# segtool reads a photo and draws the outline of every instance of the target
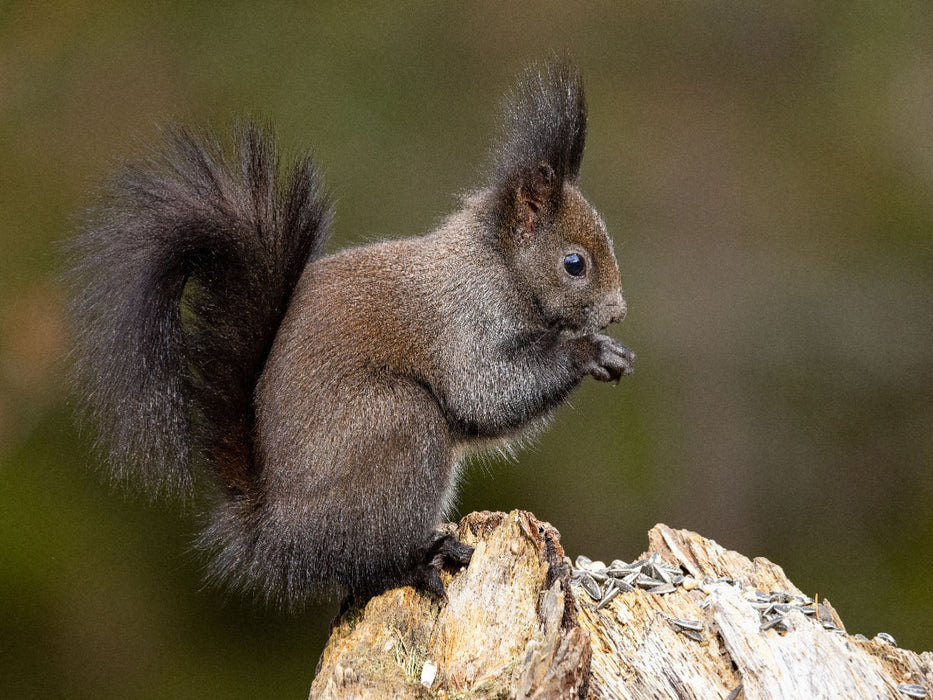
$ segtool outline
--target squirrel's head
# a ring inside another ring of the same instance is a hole
[[[586,137],[586,107],[581,80],[572,66],[565,62],[528,70],[506,100],[504,134],[495,151],[496,161],[492,186],[494,222],[499,247],[518,282],[529,294],[544,323],[581,335],[593,333],[624,317],[626,309],[621,287],[618,264],[603,220],[582,194],[577,183]]]

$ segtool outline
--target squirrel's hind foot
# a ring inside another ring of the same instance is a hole
[[[454,534],[448,533],[439,535],[426,549],[423,559],[408,572],[402,585],[409,585],[420,591],[433,595],[446,603],[447,599],[446,590],[440,576],[441,569],[448,564],[458,567],[468,565],[474,551],[474,547],[460,542]]]

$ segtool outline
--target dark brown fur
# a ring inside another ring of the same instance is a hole
[[[161,169],[131,168],[77,244],[80,291],[75,307],[81,333],[77,368],[91,413],[103,423],[108,460],[121,480],[133,468],[154,491],[189,484],[191,461],[205,461],[225,493],[200,541],[213,553],[213,575],[266,598],[292,604],[333,589],[364,595],[406,582],[442,595],[438,569],[445,560],[468,561],[470,549],[435,531],[455,495],[458,467],[464,455],[523,435],[543,422],[587,374],[607,382],[631,372],[632,352],[599,331],[625,315],[616,261],[603,222],[579,191],[578,176],[585,138],[586,110],[580,80],[567,64],[528,72],[506,102],[506,122],[488,181],[436,230],[424,236],[367,245],[320,257],[330,213],[310,166],[302,164],[289,181],[280,184],[269,141],[252,128],[239,141],[239,167],[231,167],[217,149],[183,133],[170,142]],[[571,254],[584,258],[585,275],[570,275],[564,259]]]

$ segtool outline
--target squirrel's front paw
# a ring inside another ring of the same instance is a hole
[[[633,373],[633,363],[636,358],[635,353],[615,339],[606,335],[597,335],[593,337],[595,345],[595,355],[588,370],[589,374],[599,381],[610,382],[618,382],[622,377]]]

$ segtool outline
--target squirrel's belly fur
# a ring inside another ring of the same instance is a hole
[[[231,154],[212,135],[170,130],[159,152],[119,170],[71,246],[75,342],[73,378],[86,416],[99,427],[99,448],[115,479],[155,495],[192,493],[195,469],[207,468],[216,485],[215,504],[199,542],[212,556],[211,576],[287,606],[335,591],[363,596],[406,583],[443,597],[439,567],[469,562],[471,549],[437,528],[454,498],[459,464],[472,452],[507,447],[539,430],[585,375],[611,382],[631,372],[634,354],[601,331],[626,313],[617,264],[604,223],[579,190],[578,177],[585,139],[586,109],[580,79],[567,63],[529,70],[506,100],[503,132],[493,149],[493,165],[483,181],[436,230],[426,235],[362,246],[323,256],[332,210],[308,157],[283,173],[272,136],[253,125],[236,130]]]

